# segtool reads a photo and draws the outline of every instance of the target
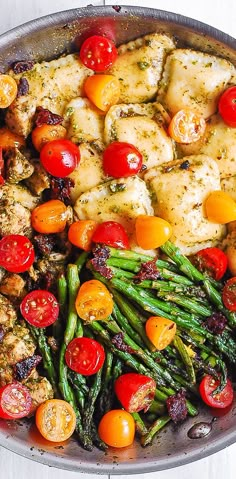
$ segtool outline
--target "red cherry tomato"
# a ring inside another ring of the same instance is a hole
[[[199,251],[194,257],[194,261],[200,271],[206,273],[217,281],[221,279],[224,275],[227,269],[228,264],[228,260],[226,255],[221,249],[214,247],[210,247]]]
[[[117,141],[110,144],[105,150],[103,154],[103,167],[106,174],[115,178],[128,177],[139,173],[142,167],[142,155],[136,147],[131,144]]]
[[[1,266],[8,271],[14,273],[21,273],[27,271],[33,263],[35,258],[34,249],[32,244],[30,240],[26,236],[22,235],[7,235],[1,239],[0,244],[0,266]]]
[[[232,277],[225,283],[222,294],[222,299],[225,307],[231,311],[235,312],[236,310],[236,277]]]
[[[91,240],[96,243],[102,243],[115,248],[124,249],[129,249],[129,240],[127,234],[125,230],[121,224],[114,221],[109,221],[99,224]]]
[[[88,376],[95,374],[103,365],[105,358],[105,354],[103,346],[95,340],[85,337],[80,337],[72,340],[67,347],[66,351],[65,356],[66,363],[69,368],[78,373],[83,375]]]
[[[20,383],[16,382],[4,386],[0,388],[0,417],[4,419],[19,419],[27,416],[31,409],[32,404],[32,400],[28,388]]]
[[[231,127],[236,127],[236,86],[233,86],[224,91],[225,92],[221,95],[218,106],[219,112],[225,123]]]
[[[206,375],[202,380],[199,387],[199,391],[202,399],[207,405],[216,408],[226,408],[232,403],[234,394],[232,384],[228,378],[226,385],[222,391],[218,394],[214,395],[213,391],[219,386],[219,381],[214,379],[211,375]]]
[[[127,411],[131,413],[138,412],[142,410],[147,411],[151,404],[154,398],[155,394],[156,384],[154,380],[150,377],[141,374],[135,373],[127,373],[120,376],[115,382],[114,387],[116,395],[119,400],[121,404]]]
[[[46,290],[34,290],[26,295],[20,305],[20,310],[22,315],[26,321],[30,324],[39,328],[43,328],[48,326],[52,324],[57,320],[59,313],[59,306],[58,302],[56,298],[53,294]]]
[[[95,35],[86,39],[82,45],[80,51],[80,58],[82,62],[86,67],[98,72],[104,71],[108,69],[115,61],[117,57],[117,50],[114,43],[109,39],[105,37],[97,35]]]
[[[74,171],[74,169],[78,166],[80,159],[80,152],[78,146],[69,140],[65,139],[57,139],[46,143],[42,148],[40,152],[40,160],[43,166],[47,172],[54,176],[63,178],[67,176]]]

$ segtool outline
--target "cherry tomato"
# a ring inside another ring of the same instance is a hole
[[[231,277],[225,284],[222,293],[222,299],[225,306],[225,307],[231,311],[235,312],[236,310],[236,277]]]
[[[211,192],[208,196],[205,202],[205,209],[208,220],[215,223],[224,224],[231,222],[236,220],[236,203],[230,195],[225,192],[220,190],[216,190]]]
[[[5,74],[0,74],[0,108],[6,108],[10,106],[11,104],[15,99],[16,98],[18,89],[17,84],[13,77],[9,75]]]
[[[32,400],[28,388],[22,384],[17,382],[13,382],[15,383],[8,384],[0,388],[0,417],[4,419],[11,419],[13,420],[22,418],[27,416],[30,412],[32,404]]]
[[[31,218],[32,227],[38,232],[47,234],[54,233],[58,233],[64,230],[66,226],[67,220],[67,209],[65,205],[62,201],[58,200],[50,200],[38,206],[32,211]]]
[[[49,441],[55,442],[59,442],[67,440],[73,433],[75,429],[76,425],[76,415],[74,410],[71,405],[67,402],[63,400],[57,399],[52,399],[46,401],[37,408],[35,417],[36,421],[36,425],[39,431],[43,437]]]
[[[0,145],[4,151],[5,150],[6,150],[13,147],[19,148],[23,146],[25,146],[25,140],[23,137],[16,134],[12,132],[7,128],[6,127],[2,127],[1,129],[0,127]]]
[[[127,177],[137,174],[141,170],[142,166],[142,155],[137,148],[136,148],[131,144],[117,141],[110,144],[105,150],[103,154],[103,168],[105,173],[109,176],[113,176],[114,178]]]
[[[226,254],[220,249],[216,247],[210,247],[199,251],[195,255],[193,259],[194,263],[201,272],[205,273],[205,272],[216,280],[220,280],[224,275],[227,269],[228,264],[228,260]]]
[[[199,390],[202,400],[209,406],[216,408],[226,408],[232,403],[234,394],[232,384],[228,378],[226,385],[222,391],[214,396],[214,390],[219,386],[220,382],[216,380],[210,375],[206,375],[202,380],[199,386]]]
[[[113,302],[112,297],[110,293],[104,284],[97,280],[90,280],[83,283],[79,289],[75,304],[77,312],[80,318],[86,321],[101,320],[107,319],[112,312],[113,308]]]
[[[102,243],[115,248],[122,249],[129,249],[129,240],[126,232],[124,228],[120,223],[113,221],[108,221],[102,223],[98,225],[92,238],[92,241],[96,243]]]
[[[135,373],[127,373],[121,375],[115,382],[114,387],[116,395],[121,404],[127,411],[131,413],[138,412],[142,410],[145,412],[148,410],[154,398],[155,394],[156,384],[154,380],[150,377],[141,374]]]
[[[34,249],[32,244],[30,240],[26,236],[13,234],[15,235],[8,235],[4,237],[0,240],[0,266],[1,266],[8,271],[14,273],[21,273],[27,271],[33,263],[35,258]]]
[[[172,119],[169,125],[168,131],[170,136],[174,140],[178,143],[182,143],[187,144],[198,141],[200,137],[204,134],[206,125],[204,118],[194,112],[187,109],[183,109],[176,113]]]
[[[96,230],[97,226],[97,222],[92,220],[80,220],[82,221],[77,221],[71,224],[68,233],[68,238],[71,243],[79,248],[83,249],[85,251],[90,251],[92,248],[92,239],[93,235]]]
[[[0,186],[4,184],[5,181],[4,176],[4,162],[2,152],[3,150],[1,146],[0,147]]]
[[[56,298],[53,294],[46,290],[33,290],[25,296],[23,300],[20,305],[20,310],[22,315],[26,321],[30,324],[39,328],[43,328],[48,326],[52,324],[57,320],[59,313],[59,306],[58,302]]]
[[[104,415],[101,420],[99,424],[98,431],[100,437],[108,446],[120,448],[129,446],[133,443],[135,435],[135,423],[133,418],[131,414],[121,409],[117,409],[115,410],[111,410]]]
[[[54,176],[63,178],[67,176],[74,171],[74,169],[78,166],[80,159],[80,155],[79,148],[74,143],[69,140],[65,139],[56,139],[45,144],[42,148],[40,152],[40,160],[43,166],[47,172]]]
[[[158,350],[162,350],[166,348],[170,344],[174,338],[176,331],[176,324],[172,321],[166,318],[157,316],[153,316],[148,319],[145,324],[145,328],[147,336],[154,345]]]
[[[114,43],[109,39],[105,37],[97,35],[95,35],[86,39],[82,45],[80,51],[80,58],[82,62],[86,67],[98,72],[104,71],[108,69],[115,61],[118,55],[116,47]]]
[[[136,239],[139,246],[144,249],[154,249],[159,247],[165,243],[172,235],[172,229],[171,224],[159,217],[144,215],[140,215],[136,220],[135,226],[136,234]]]
[[[120,95],[120,85],[119,81],[115,76],[109,75],[104,75],[100,74],[91,76],[86,79],[84,86],[85,93],[92,103],[98,108],[103,111],[108,111],[110,107],[118,102]]]
[[[227,89],[224,92],[221,96],[218,105],[219,112],[225,123],[231,127],[236,127],[236,86],[232,86]]]
[[[89,376],[94,374],[100,370],[104,363],[105,358],[105,354],[103,346],[95,340],[85,337],[80,337],[72,340],[67,347],[66,351],[65,356],[66,363],[69,368],[78,373],[87,376]]]
[[[67,132],[65,128],[61,125],[60,124],[54,125],[42,124],[44,125],[38,126],[32,131],[32,141],[34,146],[36,150],[40,152],[43,147],[46,143],[50,142],[53,140],[62,139],[66,137]]]

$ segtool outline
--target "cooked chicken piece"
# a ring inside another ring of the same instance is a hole
[[[174,40],[166,35],[158,33],[153,33],[129,42],[123,45],[118,48],[118,57],[115,62],[109,70],[109,73],[119,78],[121,91],[120,102],[125,103],[139,103],[149,101],[156,95],[159,81],[161,76],[163,67],[167,54],[175,48]]]
[[[23,136],[27,137],[31,131],[36,108],[40,106],[47,109],[56,114],[63,115],[64,110],[69,101],[81,95],[84,81],[87,77],[93,74],[92,70],[86,68],[79,59],[79,55],[75,54],[70,54],[48,62],[36,63],[32,69],[20,74],[11,74],[18,83],[22,77],[26,79],[29,85],[29,91],[26,95],[17,97],[8,109],[6,116],[6,123],[11,131]]]
[[[27,187],[21,185],[9,184],[6,182],[0,189],[0,202],[5,200],[6,201],[10,203],[19,203],[25,208],[26,208],[31,211],[36,207],[40,200],[40,196],[35,196],[29,191]]]
[[[5,386],[5,385],[13,382],[14,380],[14,374],[13,367],[8,365],[7,362],[6,362],[1,359],[0,360],[0,387]]]
[[[25,281],[24,280],[19,274],[9,273],[4,278],[0,284],[0,293],[1,293],[12,298],[21,298],[24,294]]]
[[[76,143],[80,143],[96,141],[103,141],[104,125],[104,115],[101,114],[87,98],[81,98],[81,97],[72,100],[66,107],[65,113],[66,123],[68,117],[67,130],[68,130],[67,137]]]
[[[0,267],[0,283],[2,281],[6,274],[6,270],[4,268]]]
[[[15,310],[13,306],[9,300],[4,296],[0,293],[0,325],[4,327],[4,330],[8,331],[8,330],[12,329],[17,319],[17,315]]]
[[[193,254],[203,248],[216,245],[225,236],[225,226],[209,222],[205,216],[204,206],[204,202],[209,193],[213,190],[220,190],[220,176],[218,167],[215,161],[205,155],[188,156],[181,160],[174,161],[173,163],[163,167],[157,167],[150,170],[145,174],[145,180],[151,192],[154,206],[155,214],[166,220],[172,225],[173,231],[171,239],[181,250],[185,255]]]
[[[34,159],[36,160],[33,160],[34,170],[33,174],[26,180],[26,184],[29,189],[32,193],[34,195],[40,195],[45,189],[50,188],[50,182],[49,177],[47,173],[39,161],[39,160]]]
[[[9,183],[17,183],[23,180],[28,178],[33,174],[34,168],[32,164],[28,160],[17,148],[11,148],[5,153],[6,167],[6,178]]]
[[[160,88],[158,92],[158,99],[168,111],[173,115],[183,108],[187,108],[197,112],[205,118],[209,117],[217,111],[219,97],[235,73],[235,68],[230,62],[222,58],[201,52],[188,49],[174,49],[168,56],[166,61],[162,78],[160,84]]]
[[[27,388],[29,389],[33,404],[33,408],[31,409],[31,413],[35,411],[39,405],[43,403],[47,400],[52,399],[54,396],[53,390],[51,384],[47,379],[48,378],[44,377],[39,376],[36,380],[31,378],[24,383]]]
[[[13,330],[6,333],[0,345],[0,368],[4,363],[10,366],[34,354],[36,347],[35,343],[30,334],[28,329],[24,326],[20,324],[15,325]]]
[[[30,211],[19,203],[15,202],[15,203],[5,200],[0,202],[0,235],[3,236],[10,234],[20,234],[25,235],[29,237],[32,235],[31,220],[31,215]]]
[[[68,176],[75,182],[74,186],[71,190],[71,197],[73,204],[81,194],[94,187],[102,183],[107,180],[106,176],[103,169],[102,152],[104,148],[103,144],[94,143],[90,144],[86,143],[82,143],[79,148],[80,150],[80,161],[78,167]]]
[[[48,273],[52,273],[56,275],[62,270],[66,260],[67,256],[67,255],[59,253],[52,252],[44,258],[37,261],[36,266],[39,272],[44,274]]]

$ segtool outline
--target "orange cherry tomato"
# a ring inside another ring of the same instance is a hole
[[[15,99],[16,98],[18,89],[17,84],[13,77],[9,75],[5,74],[0,74],[0,108],[6,108],[10,106],[11,104]]]
[[[53,233],[58,233],[64,230],[67,222],[67,209],[65,205],[62,201],[58,200],[51,200],[38,206],[32,211],[31,220],[32,226],[37,232],[42,233],[48,234]]]
[[[67,130],[61,125],[60,124],[54,125],[42,124],[44,125],[38,126],[32,131],[32,140],[33,144],[36,149],[36,150],[40,152],[43,146],[47,143],[53,140],[66,138]]]
[[[119,409],[115,410],[111,410],[104,415],[101,420],[99,424],[98,431],[100,438],[108,445],[114,447],[121,448],[129,446],[133,443],[135,435],[135,423],[133,418],[131,414],[126,411]]]
[[[76,415],[73,408],[70,404],[63,400],[56,399],[52,399],[46,401],[37,408],[35,417],[36,421],[36,425],[39,431],[44,438],[50,441],[55,442],[59,442],[67,440],[73,433],[75,429],[76,423]]]
[[[97,74],[99,75],[94,75],[87,78],[84,85],[84,89],[87,96],[94,105],[103,111],[107,111],[110,107],[118,102],[120,95],[120,85],[119,81],[115,76],[103,74]]]
[[[207,198],[205,202],[205,209],[208,220],[214,223],[225,224],[236,220],[236,203],[230,195],[223,191],[217,190],[211,192]]]
[[[25,146],[25,139],[22,137],[10,131],[8,128],[4,127],[2,128],[0,128],[0,147],[4,150],[5,150],[12,147],[20,148],[19,147]]]
[[[188,109],[184,109],[177,112],[172,119],[169,125],[168,131],[170,136],[174,140],[178,143],[184,143],[186,144],[198,141],[200,137],[204,134],[206,123],[203,117],[196,113]]]
[[[168,346],[172,341],[175,335],[176,331],[176,324],[172,321],[164,317],[152,316],[147,321],[145,324],[145,328],[147,336],[154,345],[158,350],[162,350]]]
[[[79,248],[83,249],[85,251],[90,251],[92,247],[92,238],[95,231],[98,225],[96,221],[90,220],[80,220],[82,221],[77,221],[71,224],[71,225],[68,232],[68,238],[71,243]]]
[[[113,301],[112,297],[110,293],[104,284],[97,280],[89,280],[82,284],[79,290],[76,300],[75,304],[78,315],[85,321],[102,320],[107,319],[112,312],[113,308]]]
[[[154,216],[140,215],[136,220],[135,226],[136,234],[136,239],[139,246],[144,249],[154,249],[159,247],[165,243],[172,235],[172,228],[170,224],[165,220],[159,217]]]

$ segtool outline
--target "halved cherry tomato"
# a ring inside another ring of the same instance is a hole
[[[121,375],[115,382],[114,387],[116,395],[121,404],[127,411],[131,413],[138,412],[142,410],[145,412],[148,410],[154,398],[155,394],[156,384],[154,380],[150,377],[141,374],[135,373],[127,373]]]
[[[225,123],[231,127],[236,127],[236,86],[232,86],[227,89],[224,92],[221,96],[218,105],[219,112]]]
[[[103,365],[105,360],[105,354],[103,346],[95,340],[85,337],[80,337],[72,340],[69,344],[66,349],[65,358],[67,366],[74,371],[78,373],[83,375],[88,376],[92,375],[99,371]]]
[[[96,106],[101,110],[106,112],[110,107],[118,102],[120,95],[120,85],[119,81],[115,76],[109,75],[104,75],[101,74],[88,77],[85,81],[84,87],[85,93],[92,103]]]
[[[208,220],[215,223],[224,224],[228,223],[232,221],[236,220],[236,203],[230,195],[225,192],[220,190],[216,190],[211,192],[208,196],[205,202],[205,209]]]
[[[42,233],[48,234],[53,233],[58,233],[64,230],[67,222],[67,209],[65,205],[62,201],[58,200],[50,200],[38,206],[32,211],[31,220],[32,226],[37,232]]]
[[[158,350],[162,350],[166,348],[170,344],[174,338],[176,331],[176,324],[172,321],[166,318],[157,316],[153,316],[148,319],[145,324],[145,328],[147,336],[154,345]]]
[[[141,170],[142,166],[142,155],[136,147],[131,144],[117,141],[110,144],[105,150],[103,154],[103,168],[105,173],[109,176],[113,176],[114,178],[127,177],[137,174]]]
[[[16,134],[12,132],[7,128],[6,127],[2,127],[1,129],[0,127],[0,146],[2,147],[3,151],[9,148],[15,147],[18,148],[25,146],[25,140],[23,137]]]
[[[169,126],[168,130],[170,137],[178,143],[182,143],[187,144],[198,141],[200,137],[204,134],[206,123],[203,117],[196,113],[188,109],[184,109],[177,112],[172,119]]]
[[[129,249],[129,240],[126,232],[124,228],[120,223],[113,221],[108,221],[102,223],[98,225],[92,237],[92,241],[96,243],[102,243],[115,248],[122,249]]]
[[[37,408],[35,417],[36,421],[36,425],[39,431],[43,437],[49,441],[56,442],[66,441],[73,433],[75,429],[76,425],[76,415],[74,410],[71,405],[67,402],[63,400],[56,399],[52,399],[46,401]]]
[[[59,306],[58,302],[56,298],[53,294],[46,290],[33,290],[25,296],[20,305],[20,310],[22,315],[26,321],[30,324],[39,328],[43,328],[48,326],[52,324],[57,320],[59,313]]]
[[[10,106],[11,104],[15,99],[16,98],[18,89],[17,84],[13,77],[9,75],[5,74],[0,74],[0,108],[6,108]]]
[[[228,378],[226,385],[220,393],[214,395],[214,390],[219,386],[220,382],[216,380],[210,375],[206,375],[202,380],[199,386],[199,390],[202,400],[209,406],[216,408],[226,408],[232,403],[234,394],[232,384]]]
[[[118,55],[116,47],[114,43],[109,39],[103,36],[98,35],[94,35],[86,39],[82,45],[80,51],[80,58],[82,62],[86,67],[99,72],[107,70],[115,61]]]
[[[65,138],[67,133],[66,128],[59,124],[55,125],[42,124],[44,125],[38,126],[32,131],[32,140],[33,144],[36,149],[39,153],[45,144],[54,140],[61,139]]]
[[[0,266],[1,266],[8,271],[14,273],[21,273],[27,271],[33,263],[35,258],[34,248],[30,240],[26,236],[22,235],[14,235],[8,235],[4,237],[0,240]]]
[[[231,277],[225,284],[222,293],[222,299],[225,306],[225,307],[231,311],[235,312],[236,310],[236,277]]]
[[[102,320],[106,319],[112,313],[113,307],[113,302],[112,297],[110,293],[104,284],[97,280],[90,280],[83,283],[80,288],[77,296],[75,305],[78,314],[84,321]]]
[[[227,269],[228,264],[228,260],[226,254],[220,249],[216,247],[210,247],[199,251],[194,255],[193,260],[194,263],[200,271],[206,273],[217,281],[221,279],[224,275]]]
[[[83,249],[85,251],[90,251],[92,248],[92,238],[96,229],[98,225],[96,221],[90,220],[81,220],[75,222],[71,224],[68,233],[68,238],[71,243],[79,248]]]
[[[32,400],[28,388],[22,384],[17,382],[13,382],[15,383],[8,384],[0,388],[0,417],[4,419],[11,419],[13,420],[22,418],[27,416],[30,412],[32,404]]]
[[[74,171],[74,169],[78,166],[80,159],[80,152],[78,146],[69,140],[65,139],[56,139],[45,144],[42,148],[40,152],[40,160],[43,166],[47,172],[54,176],[63,178],[67,176]]]
[[[4,162],[2,152],[3,150],[1,146],[0,147],[0,186],[5,183],[4,174]]]
[[[111,410],[104,415],[101,420],[99,424],[98,431],[100,437],[108,446],[120,448],[129,446],[133,443],[135,435],[135,423],[133,418],[131,414],[121,409],[117,409],[115,410]]]
[[[136,234],[136,239],[139,246],[144,249],[154,249],[159,247],[165,243],[172,235],[172,229],[171,224],[159,217],[143,215],[140,215],[136,220],[135,226]]]

